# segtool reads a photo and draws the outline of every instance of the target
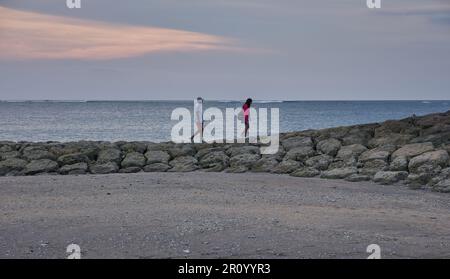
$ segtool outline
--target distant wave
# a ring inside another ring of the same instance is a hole
[[[1,100],[0,102],[11,103],[84,103],[88,101],[80,100]]]
[[[282,103],[285,101],[275,100],[254,100],[253,103]],[[244,100],[239,101],[233,100],[220,100],[216,102],[223,103],[237,103],[244,102]]]
[[[422,101],[423,104],[430,104],[432,102],[428,101]]]

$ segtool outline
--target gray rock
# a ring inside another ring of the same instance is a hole
[[[165,151],[154,151],[150,150],[145,153],[145,157],[147,158],[147,164],[159,163],[168,164],[170,157],[169,153]]]
[[[166,142],[162,143],[149,143],[147,146],[147,151],[167,151],[175,146],[175,144],[170,142]]]
[[[355,182],[367,181],[371,179],[371,177],[367,175],[359,174],[353,174],[345,178],[346,181]]]
[[[146,172],[165,172],[170,169],[170,166],[166,164],[162,163],[154,163],[152,164],[147,165],[142,169]]]
[[[339,140],[332,138],[329,139],[323,140],[319,142],[318,142],[316,147],[318,151],[324,154],[335,157],[341,147],[341,143]]]
[[[379,146],[388,145],[400,146],[409,143],[412,138],[414,138],[414,135],[404,134],[393,133],[388,135],[379,137],[371,138],[373,139],[369,140],[368,145],[370,148],[374,148]]]
[[[260,155],[256,154],[246,153],[247,154],[243,153],[245,154],[241,154],[231,157],[230,160],[230,167],[234,168],[239,167],[245,167],[248,169],[260,159]]]
[[[380,171],[388,170],[388,166],[387,162],[381,159],[373,159],[375,160],[366,161],[363,166],[358,172],[364,175],[369,175],[371,176],[375,174]]]
[[[450,193],[450,179],[448,179],[439,182],[432,187],[433,192],[434,191],[446,193]]]
[[[364,162],[372,160],[380,160],[387,161],[392,152],[396,150],[395,146],[391,145],[387,145],[383,146],[380,146],[373,149],[368,150],[364,152],[359,156],[359,160],[360,162]]]
[[[282,140],[281,143],[285,150],[289,151],[290,150],[297,147],[306,147],[304,146],[312,147],[314,146],[313,142],[311,138],[312,137],[299,136],[296,136],[292,137]]]
[[[381,171],[377,173],[376,173],[373,179],[373,181],[381,184],[388,185],[393,184],[400,181],[405,179],[409,176],[407,172],[398,171],[400,172],[388,171]]]
[[[27,164],[25,167],[24,171],[23,171],[25,175],[32,175],[40,173],[44,173],[53,172],[57,171],[59,166],[57,162],[47,159],[40,159],[38,160],[34,160]]]
[[[306,160],[305,165],[306,163],[306,166],[314,168],[320,170],[326,170],[329,166],[333,159],[331,156],[323,154],[324,155],[320,155],[312,157]]]
[[[10,144],[6,144],[0,145],[0,153],[4,153],[14,151],[16,151],[16,148],[12,145],[16,145],[13,143],[8,143]]]
[[[279,162],[276,159],[263,157],[260,159],[255,163],[253,165],[251,168],[251,171],[254,172],[270,172],[277,166]]]
[[[330,170],[326,171],[323,171],[321,174],[321,178],[332,179],[343,179],[349,176],[357,173],[357,169],[355,168],[338,168]]]
[[[23,149],[23,157],[30,161],[33,160],[45,159],[49,159],[54,160],[56,156],[48,151],[43,148],[45,147],[41,146],[28,146]]]
[[[5,175],[13,171],[21,171],[24,169],[28,162],[26,160],[15,158],[10,158],[3,161],[0,161],[0,175]]]
[[[411,159],[408,166],[410,172],[411,172],[415,173],[420,172],[419,167],[426,165],[430,166],[432,170],[433,169],[438,166],[442,167],[446,167],[448,165],[449,157],[447,151],[443,150],[436,150],[438,151],[433,151],[424,153]]]
[[[255,146],[232,146],[226,150],[226,154],[231,157],[232,157],[243,154],[260,154],[260,150],[259,147]]]
[[[59,173],[62,174],[66,175],[67,174],[71,175],[76,174],[84,174],[88,172],[88,167],[87,163],[81,162],[83,163],[77,163],[70,165],[66,165],[62,167],[59,169]]]
[[[209,147],[207,148],[203,148],[198,151],[195,156],[198,160],[199,160],[206,155],[207,155],[213,152],[219,151],[223,151],[226,149],[222,147],[213,147],[209,148]]]
[[[423,153],[428,152],[434,150],[434,146],[431,142],[428,142],[424,143],[419,143],[409,144],[405,145],[394,152],[391,157],[394,159],[400,156],[406,157],[409,158],[417,156]]]
[[[363,130],[358,128],[355,128],[351,130],[350,129],[349,134],[342,138],[342,145],[347,146],[347,145],[360,144],[365,146],[369,143],[368,142],[372,137],[369,133]]]
[[[207,171],[221,171],[228,167],[230,162],[230,160],[228,156],[222,151],[214,151],[204,156],[200,159],[199,164],[201,168]]]
[[[99,164],[101,164],[111,162],[120,163],[122,159],[122,151],[116,148],[106,148],[101,150],[100,150],[98,155],[97,162]]]
[[[0,153],[0,161],[3,160],[14,158],[19,158],[20,156],[20,152],[16,151],[10,151],[6,152]]]
[[[74,153],[72,154],[68,154],[58,157],[58,162],[62,165],[69,165],[82,162],[89,162],[89,159],[85,154],[81,153]]]
[[[446,167],[448,168],[440,169],[442,170],[438,173],[435,173],[433,177],[430,177],[428,185],[432,186],[440,182],[441,181],[448,179],[450,179],[450,167]]]
[[[294,171],[295,172],[290,173],[291,176],[300,177],[314,177],[319,175],[320,173],[320,171],[314,168],[310,167],[304,167],[299,169]]]
[[[199,168],[197,159],[191,156],[181,156],[176,158],[169,162],[169,165],[173,167],[167,171],[174,172],[188,172],[196,170]]]
[[[390,167],[389,169],[392,171],[407,171],[408,169],[408,162],[409,164],[407,157],[403,156],[398,156],[391,162]]]
[[[303,146],[299,147],[295,147],[290,149],[286,154],[284,158],[285,159],[287,159],[299,161],[303,161],[312,156],[316,155],[316,153],[314,149],[310,146]]]
[[[120,146],[120,148],[123,152],[128,153],[137,152],[142,154],[143,153],[147,150],[147,143],[143,142],[127,142]]]
[[[179,144],[181,145],[176,145],[176,146],[169,149],[168,148],[168,152],[172,158],[174,158],[184,156],[193,156],[195,155],[197,151],[196,150],[193,146],[192,144]]]
[[[136,173],[141,171],[143,170],[139,167],[126,167],[128,168],[123,168],[119,170],[119,173]]]
[[[361,154],[366,151],[367,151],[367,148],[364,146],[360,144],[352,144],[354,145],[342,146],[341,148],[338,152],[336,158],[343,160],[345,160],[351,158],[356,158]]]
[[[406,184],[407,184],[411,187],[409,188],[413,188],[417,189],[422,187],[422,185],[426,185],[430,180],[431,179],[431,175],[427,173],[422,173],[418,174],[409,174],[406,179]]]
[[[91,173],[96,174],[103,174],[116,173],[119,169],[118,165],[114,162],[108,162],[104,163],[97,163],[94,165],[93,165],[90,167]]]
[[[303,167],[303,164],[297,161],[289,159],[284,159],[271,171],[274,173],[278,173],[283,174],[290,173],[300,168],[301,167]]]
[[[140,167],[140,168],[144,167],[146,163],[146,159],[144,155],[138,152],[133,152],[126,154],[125,158],[122,160],[121,165],[122,168],[136,167]]]

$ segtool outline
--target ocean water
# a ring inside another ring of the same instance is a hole
[[[143,141],[152,141],[156,142],[170,140],[170,133],[173,126],[177,121],[170,121],[171,111],[178,107],[186,107],[193,111],[193,101],[95,101],[79,102],[29,101],[27,102],[0,102],[0,140],[25,141],[64,141],[87,140],[110,141],[124,140]],[[444,112],[450,110],[450,101],[287,101],[281,102],[275,101],[255,102],[254,108],[272,108],[276,107],[280,109],[280,128],[281,132],[315,129],[347,125],[378,122],[390,119],[398,119],[410,116],[413,114],[420,115],[437,112]],[[240,107],[242,103],[231,101],[205,101],[204,110],[209,107],[219,107],[224,113],[226,108]]]

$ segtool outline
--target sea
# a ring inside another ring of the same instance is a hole
[[[58,141],[63,142],[83,140],[106,141],[149,141],[158,142],[170,140],[171,130],[178,121],[171,120],[171,114],[174,109],[184,107],[193,112],[193,101],[187,101],[0,101],[0,140],[41,142],[48,141]],[[414,115],[422,115],[450,110],[450,100],[432,101],[254,101],[253,106],[257,108],[279,108],[281,132],[297,131],[309,129],[318,129],[339,126],[379,122],[391,119],[399,119]],[[243,102],[235,101],[211,101],[205,100],[203,108],[216,107],[225,112],[226,108],[240,108]]]

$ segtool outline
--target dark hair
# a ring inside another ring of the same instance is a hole
[[[245,103],[245,105],[246,103],[249,108],[252,102],[252,99],[250,98],[248,98]]]

